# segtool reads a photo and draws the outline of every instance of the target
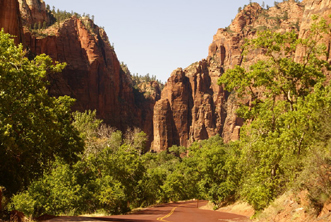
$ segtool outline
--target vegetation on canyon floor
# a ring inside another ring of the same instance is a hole
[[[240,141],[225,144],[219,135],[204,141],[195,142],[189,147],[172,146],[166,151],[159,153],[145,152],[146,134],[138,129],[133,129],[123,133],[103,124],[101,120],[96,119],[96,111],[70,113],[70,107],[73,101],[70,97],[53,98],[47,95],[45,76],[51,72],[60,72],[66,64],[53,64],[51,59],[43,54],[30,61],[26,58],[22,46],[16,47],[8,34],[0,32],[0,133],[0,189],[4,196],[1,208],[20,210],[27,215],[58,214],[74,215],[101,211],[112,214],[129,212],[132,208],[146,206],[156,203],[196,198],[210,200],[217,206],[240,199],[246,201],[253,206],[256,211],[261,211],[277,197],[289,189],[308,190],[312,207],[318,212],[331,195],[329,171],[331,164],[330,141],[331,91],[324,74],[330,67],[326,60],[329,56],[325,46],[320,43],[324,33],[330,33],[330,27],[325,20],[315,17],[316,24],[312,25],[311,35],[304,39],[299,39],[297,34],[290,32],[283,34],[264,31],[245,45],[246,50],[259,49],[265,53],[266,59],[258,62],[247,69],[240,67],[226,71],[220,79],[218,84],[224,84],[227,90],[234,91],[242,103],[237,113],[248,121],[243,128]],[[299,47],[305,52],[300,61],[296,61],[294,55]]]

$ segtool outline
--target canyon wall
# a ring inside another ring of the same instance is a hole
[[[204,60],[195,63],[183,70],[179,68],[172,73],[165,86],[161,94],[161,99],[157,101],[154,110],[154,116],[153,120],[154,126],[154,139],[152,149],[158,151],[164,150],[173,145],[189,146],[192,142],[199,140],[205,139],[222,133],[227,114],[226,103],[229,93],[225,92],[222,87],[217,85],[217,81],[221,74],[221,68],[217,63],[212,60]],[[225,135],[231,138],[232,131],[229,135]]]
[[[43,0],[18,0],[21,14],[21,18],[24,26],[32,27],[36,24],[40,24],[42,27],[44,22],[47,25],[51,25],[53,21],[55,23],[55,19],[51,13],[49,13]]]
[[[137,101],[137,92],[134,94],[130,78],[122,69],[115,52],[109,42],[108,37],[104,30],[95,25],[89,18],[78,18],[74,16],[61,22],[51,23],[54,19],[49,10],[46,9],[45,2],[41,0],[1,0],[0,26],[5,28],[5,31],[20,37],[17,42],[22,42],[27,50],[29,57],[45,53],[56,61],[68,63],[62,73],[52,74],[48,76],[50,82],[49,91],[49,95],[56,96],[68,95],[76,99],[73,109],[81,111],[88,110],[97,110],[97,117],[103,119],[103,122],[111,126],[124,131],[129,128],[137,127],[142,129],[149,135],[149,141],[153,140],[153,131],[152,119],[153,107],[155,102],[152,97],[147,99],[143,98]],[[48,28],[36,30],[31,29],[35,23],[42,24],[47,24]],[[25,26],[22,30],[22,24]]]
[[[15,36],[15,42],[16,44],[23,43],[24,41],[22,25],[20,14],[19,5],[17,1],[18,0],[0,0],[0,29],[2,29],[3,28],[5,32]]]
[[[299,32],[301,21],[304,11],[304,6],[293,1],[288,1],[268,9],[263,9],[259,4],[255,3],[248,5],[239,13],[228,27],[219,29],[213,38],[213,40],[209,47],[209,51],[207,59],[201,61],[193,64],[185,69],[178,69],[173,72],[168,80],[162,93],[160,101],[157,102],[154,109],[154,136],[153,149],[157,151],[162,151],[173,145],[179,145],[186,146],[195,141],[206,139],[217,134],[221,135],[226,142],[240,139],[239,138],[240,129],[244,122],[244,119],[238,117],[235,111],[238,106],[238,98],[224,90],[223,86],[219,86],[217,83],[218,78],[228,69],[234,68],[237,64],[247,68],[259,59],[263,59],[263,53],[259,51],[252,51],[243,59],[242,55],[245,39],[250,39],[254,37],[258,31],[262,30],[271,29],[277,32],[282,32],[294,30]],[[249,102],[249,98],[248,100],[240,102]]]
[[[0,0],[0,26],[10,33],[16,36],[15,41],[23,43],[28,50],[31,57],[44,53],[50,56],[55,60],[61,62],[66,62],[67,66],[63,72],[49,76],[50,83],[49,93],[54,96],[69,95],[78,100],[72,109],[83,111],[88,109],[97,110],[97,116],[103,119],[105,123],[122,130],[132,127],[138,127],[146,132],[152,145],[152,149],[156,151],[162,151],[173,145],[187,146],[196,141],[206,139],[217,134],[221,135],[226,142],[239,139],[239,132],[244,121],[235,114],[238,98],[233,94],[225,91],[223,87],[217,84],[217,80],[226,70],[238,65],[248,67],[258,60],[264,58],[263,53],[258,50],[250,51],[243,60],[242,52],[245,39],[253,39],[258,31],[270,29],[276,32],[296,31],[300,37],[306,37],[309,28],[312,23],[311,16],[316,14],[330,20],[328,16],[331,12],[331,0],[304,0],[301,4],[291,0],[280,3],[274,7],[264,9],[256,3],[249,4],[240,11],[228,27],[218,29],[210,45],[207,58],[195,63],[184,69],[176,69],[169,78],[160,96],[160,88],[156,82],[147,83],[139,85],[140,89],[133,89],[129,75],[124,72],[121,66],[104,30],[98,27],[89,18],[78,18],[74,16],[59,23],[54,23],[54,16],[47,10],[43,1],[39,0]],[[49,27],[45,30],[34,31],[30,28],[37,23],[46,23]],[[330,39],[327,35],[324,41],[331,51]],[[297,49],[297,59],[303,54],[303,50]],[[148,96],[142,96],[142,92],[148,92]]]

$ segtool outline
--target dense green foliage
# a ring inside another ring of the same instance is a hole
[[[124,135],[120,132],[103,125],[95,117],[95,112],[88,112],[82,113],[75,112],[75,120],[73,124],[82,132],[81,136],[86,140],[86,148],[79,161],[72,166],[64,162],[61,158],[57,158],[50,169],[45,170],[43,177],[33,182],[26,191],[16,195],[12,198],[12,202],[16,209],[35,216],[45,213],[52,214],[69,214],[92,213],[99,211],[110,213],[124,213],[135,207],[146,206],[159,202],[176,201],[185,199],[198,198],[208,199],[216,203],[233,196],[235,187],[238,177],[234,176],[228,177],[235,170],[231,168],[235,164],[236,154],[230,146],[223,144],[222,139],[218,136],[202,142],[193,144],[189,149],[189,156],[179,158],[179,154],[186,152],[186,148],[174,146],[169,149],[171,153],[165,151],[158,154],[152,153],[141,154],[147,136],[139,130],[128,130]],[[222,182],[225,186],[219,186]]]
[[[43,79],[48,71],[57,71],[60,65],[53,65],[48,57],[42,56],[32,61],[23,58],[22,48],[18,49],[16,56],[0,62],[1,105],[0,112],[1,130],[1,152],[7,152],[6,156],[0,155],[1,182],[7,180],[7,184],[0,184],[6,187],[11,183],[25,181],[24,175],[30,180],[35,179],[27,188],[13,196],[11,204],[17,209],[29,215],[37,216],[45,213],[57,215],[102,212],[114,214],[126,212],[135,207],[147,206],[155,203],[191,199],[208,199],[217,206],[239,199],[245,200],[259,211],[269,205],[275,198],[291,188],[308,189],[311,202],[315,209],[319,210],[331,195],[329,172],[331,168],[331,125],[329,121],[331,114],[331,89],[324,75],[330,68],[326,61],[329,56],[324,45],[320,43],[324,33],[330,33],[330,27],[325,20],[314,17],[315,22],[307,39],[299,39],[297,34],[291,32],[282,34],[269,31],[261,32],[245,45],[244,56],[249,52],[255,51],[264,52],[265,58],[248,67],[236,67],[225,72],[219,80],[219,84],[224,84],[227,90],[238,98],[238,114],[248,121],[242,128],[240,141],[225,144],[219,135],[204,141],[194,142],[189,148],[174,146],[160,153],[149,152],[144,154],[146,134],[138,129],[129,129],[125,134],[103,124],[101,120],[96,119],[96,111],[76,112],[72,114],[74,121],[69,125],[69,98],[53,98],[46,96],[47,92]],[[5,35],[1,41],[4,46],[0,55],[15,55],[15,47],[8,45],[9,37]],[[74,163],[74,153],[84,147],[76,136],[76,129],[85,143],[84,149]],[[16,171],[15,161],[30,166],[23,171]],[[11,163],[14,170],[5,171],[3,163]],[[24,152],[28,153],[27,160],[16,156]],[[303,52],[302,57],[295,57],[298,47]],[[16,175],[8,181],[7,174]],[[13,75],[17,75],[14,82],[10,81]],[[41,111],[32,113],[31,109]],[[36,176],[43,172],[41,178]]]
[[[324,45],[319,43],[325,33],[329,33],[330,28],[323,19],[317,21],[317,17],[313,17],[316,22],[312,27],[308,38],[300,40],[294,32],[282,34],[268,31],[260,33],[257,38],[247,42],[245,46],[246,52],[257,49],[265,52],[266,58],[255,63],[247,69],[238,66],[224,73],[219,80],[219,84],[224,84],[227,90],[234,91],[243,103],[239,104],[238,114],[249,122],[242,130],[239,145],[241,152],[241,158],[239,166],[243,169],[247,169],[241,180],[242,187],[238,190],[242,198],[246,199],[256,210],[261,210],[265,207],[276,197],[287,189],[290,184],[295,182],[302,171],[306,168],[305,161],[314,152],[314,145],[321,140],[315,132],[321,129],[321,112],[330,106],[330,86],[323,86],[325,79],[323,72],[330,68],[326,59],[328,54]],[[305,52],[298,63],[295,59],[295,53],[298,48]]]
[[[57,98],[49,97],[46,87],[47,83],[45,79],[47,73],[58,72],[64,68],[65,64],[54,63],[50,57],[43,55],[37,56],[34,60],[30,61],[26,58],[22,45],[16,47],[13,40],[10,35],[6,34],[2,30],[0,33],[0,137],[0,186],[4,186],[9,194],[14,193],[29,184],[31,180],[37,178],[56,156],[62,157],[67,163],[75,162],[77,159],[76,153],[83,150],[83,141],[79,138],[77,130],[71,124],[71,116],[70,107],[74,100],[66,96]]]

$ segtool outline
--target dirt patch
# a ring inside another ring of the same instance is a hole
[[[232,213],[242,215],[249,217],[249,218],[253,216],[255,211],[254,210],[249,204],[242,202],[237,202],[235,203],[222,208],[218,209],[218,211],[223,212]]]

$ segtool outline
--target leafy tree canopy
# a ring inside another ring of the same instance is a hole
[[[37,56],[34,60],[30,61],[25,57],[25,53],[22,45],[16,46],[10,35],[1,30],[0,33],[0,137],[0,186],[4,186],[10,193],[14,193],[23,187],[29,184],[31,180],[39,176],[42,172],[56,156],[60,156],[69,163],[76,159],[76,153],[82,151],[83,144],[76,130],[71,124],[71,114],[70,107],[74,100],[67,96],[56,98],[48,96],[46,74],[53,72],[60,72],[66,64],[54,63],[51,58],[45,55]]]

